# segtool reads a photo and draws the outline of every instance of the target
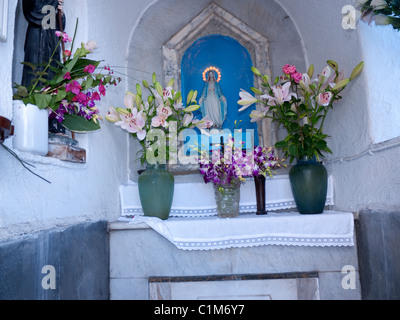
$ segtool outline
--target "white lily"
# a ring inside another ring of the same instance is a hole
[[[262,120],[266,117],[267,111],[268,110],[253,110],[250,114],[250,118],[251,118],[250,122],[257,122]]]
[[[372,0],[371,5],[372,6],[377,10],[380,10],[385,8],[386,6],[387,8],[387,2],[384,0]]]
[[[193,119],[194,116],[193,113],[189,112],[190,113],[186,113],[183,118],[182,121],[183,126],[188,127],[191,123]]]
[[[302,78],[299,83],[299,84],[304,91],[305,92],[309,92],[310,90],[309,86],[310,86],[311,81],[309,75],[306,73],[305,72],[302,76]]]
[[[106,119],[107,120],[112,123],[117,123],[115,122],[121,121],[120,115],[119,114],[114,107],[110,107],[108,112],[105,117]]]
[[[378,25],[389,25],[390,23],[390,22],[387,16],[386,16],[382,14],[379,14],[374,16],[375,24]]]
[[[239,112],[244,110],[246,109],[253,104],[259,101],[252,95],[246,91],[242,89],[241,90],[239,94],[240,98],[241,99],[237,102],[240,106],[241,104],[243,107],[239,109]]]

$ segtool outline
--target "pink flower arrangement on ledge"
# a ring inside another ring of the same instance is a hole
[[[152,85],[146,81],[142,81],[142,85],[148,92],[148,96],[144,97],[142,86],[138,83],[136,86],[136,93],[126,92],[124,99],[125,108],[121,107],[110,107],[108,112],[105,116],[106,120],[125,130],[132,136],[138,140],[142,147],[140,159],[142,164],[153,164],[157,163],[161,164],[165,164],[173,158],[177,153],[177,137],[181,134],[183,130],[196,127],[200,130],[209,129],[213,124],[206,116],[200,120],[195,118],[193,112],[201,108],[197,103],[197,91],[191,90],[187,96],[186,101],[186,105],[183,104],[181,92],[173,89],[174,78],[163,88],[156,78],[156,74],[152,73]]]
[[[262,78],[262,89],[251,88],[252,92],[260,97],[258,98],[243,90],[239,93],[240,99],[237,103],[242,106],[239,112],[254,104],[259,104],[258,108],[250,113],[251,122],[261,121],[265,118],[269,118],[286,129],[287,133],[286,137],[275,144],[276,148],[280,149],[284,152],[284,156],[292,162],[295,158],[299,159],[304,157],[313,158],[324,157],[323,152],[332,153],[326,141],[329,136],[324,133],[324,125],[328,111],[333,108],[333,103],[341,98],[341,93],[349,83],[358,77],[362,70],[364,63],[360,62],[353,70],[349,78],[345,78],[343,71],[339,71],[338,63],[328,59],[327,66],[314,78],[314,68],[312,64],[306,73],[299,73],[295,66],[287,64],[282,68],[283,75],[275,79],[271,86],[269,75],[262,75],[258,69],[252,67],[253,74]]]
[[[37,65],[23,62],[30,67],[35,75],[35,79],[32,84],[28,87],[16,84],[15,87],[17,90],[13,98],[15,100],[21,100],[26,104],[30,103],[35,105],[40,109],[49,109],[49,118],[54,118],[66,128],[71,131],[76,132],[88,132],[100,129],[100,124],[98,120],[102,119],[96,105],[106,94],[106,90],[109,85],[116,85],[122,80],[119,78],[115,78],[111,69],[106,66],[99,68],[100,61],[92,60],[87,58],[97,47],[97,43],[93,40],[86,43],[82,43],[80,48],[77,49],[73,55],[71,51],[75,41],[65,32],[56,31],[55,33],[59,40],[58,44],[43,71],[37,71]],[[72,42],[70,50],[63,50],[63,62],[59,62],[57,67],[51,66],[57,47],[62,43]],[[52,70],[55,74],[52,79],[46,79],[48,69]]]

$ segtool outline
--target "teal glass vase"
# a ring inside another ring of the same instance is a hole
[[[174,176],[166,170],[166,165],[157,164],[153,165],[148,164],[145,171],[140,174],[138,180],[138,190],[143,212],[145,216],[156,217],[165,220],[169,218],[174,194]]]
[[[299,213],[304,214],[318,214],[323,213],[326,201],[328,180],[328,176],[326,168],[321,163],[317,161],[315,157],[311,158],[303,157],[305,158],[298,159],[296,164],[289,170],[289,177],[292,193]]]

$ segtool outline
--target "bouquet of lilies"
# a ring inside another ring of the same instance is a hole
[[[136,84],[136,94],[129,91],[125,94],[124,102],[125,108],[119,107],[110,107],[105,119],[111,122],[125,130],[139,141],[142,147],[140,159],[142,165],[146,162],[151,164],[158,163],[165,164],[170,159],[172,154],[176,154],[176,139],[172,142],[171,137],[178,137],[183,130],[196,127],[201,130],[208,129],[214,124],[206,117],[200,120],[195,118],[193,112],[200,108],[196,101],[197,91],[190,90],[186,100],[186,107],[182,102],[182,97],[181,92],[173,90],[173,78],[164,89],[157,80],[155,73],[153,73],[151,86],[146,80],[142,82],[143,87],[148,90],[148,97],[144,97],[141,84]]]
[[[240,97],[238,104],[242,106],[240,111],[256,103],[261,106],[257,109],[252,111],[250,115],[252,123],[266,118],[270,118],[286,129],[287,133],[286,137],[275,144],[276,148],[282,149],[286,158],[290,158],[290,163],[295,158],[306,157],[310,158],[323,156],[323,152],[331,152],[327,144],[328,135],[323,132],[323,128],[328,111],[333,107],[333,103],[341,98],[340,94],[350,82],[360,74],[363,68],[363,61],[354,68],[349,78],[345,78],[343,72],[339,71],[338,64],[331,60],[327,60],[328,65],[314,78],[314,65],[310,66],[307,73],[300,73],[295,66],[287,64],[282,69],[283,75],[275,79],[271,86],[268,75],[262,75],[258,69],[252,67],[253,73],[262,78],[262,86],[266,93],[257,88],[251,88],[254,94],[259,95],[259,99],[243,90],[239,93]]]

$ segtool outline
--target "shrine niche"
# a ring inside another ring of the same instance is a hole
[[[171,78],[175,79],[178,89],[182,91],[184,97],[189,89],[185,83],[189,82],[198,92],[200,100],[203,91],[203,87],[194,81],[188,81],[189,76],[197,77],[201,81],[198,74],[185,75],[186,70],[185,65],[189,64],[188,52],[195,46],[209,40],[214,40],[219,37],[224,41],[229,44],[229,40],[237,42],[247,53],[249,57],[246,67],[252,81],[246,81],[241,83],[250,90],[251,86],[259,86],[259,80],[252,75],[250,67],[254,65],[265,73],[270,74],[270,64],[268,40],[263,36],[226,11],[214,3],[212,3],[194,18],[168,41],[162,46],[164,82],[167,83]],[[255,139],[252,143],[268,146],[274,145],[275,131],[274,127],[268,119],[256,126],[256,124],[245,126],[244,131],[248,127],[254,130]],[[234,121],[233,117],[240,121],[237,109],[238,94],[240,90],[239,85],[235,92],[231,94],[225,94],[228,104],[228,115],[224,114],[223,121],[216,126],[220,129],[230,129],[233,133]],[[213,67],[218,70],[212,70],[217,77],[219,68],[212,66],[212,63],[203,62],[205,65],[199,65],[199,69],[197,73],[202,73],[206,67]],[[233,72],[227,72],[225,66],[225,81],[229,83],[229,77],[240,77]],[[244,121],[250,122],[247,114]],[[247,72],[244,70],[240,70],[240,75]],[[236,61],[236,66],[243,63]],[[225,88],[230,88],[229,84],[226,84]],[[233,113],[229,118],[229,112]],[[224,110],[223,105],[220,110]]]
[[[289,61],[301,69],[305,69],[305,58],[301,38],[293,22],[282,7],[274,1],[250,0],[245,2],[237,0],[225,2],[205,0],[191,0],[190,4],[183,0],[164,0],[154,2],[146,8],[132,31],[127,49],[125,70],[128,77],[127,90],[134,90],[136,84],[146,80],[149,84],[152,80],[152,76],[154,72],[164,87],[171,79],[174,79],[174,90],[182,92],[183,97],[186,89],[182,87],[182,60],[186,52],[195,42],[208,37],[217,36],[232,40],[245,49],[249,57],[250,64],[256,67],[264,74],[277,74],[283,65]],[[273,146],[282,132],[267,119],[255,124],[255,135],[258,139],[258,144],[262,146]],[[135,160],[135,155],[141,146],[135,141],[129,141],[129,152],[132,156],[129,166],[131,179],[135,182],[138,177],[137,172],[142,169],[140,162]],[[225,88],[225,81],[230,77],[226,75],[226,70],[221,70],[221,79],[220,83],[223,94],[228,100],[229,96]],[[228,107],[240,109],[238,103],[240,90],[235,90],[236,100],[231,105],[228,101]],[[198,90],[198,100],[203,90],[204,82],[200,77],[200,85],[193,90]],[[260,87],[259,79],[252,74],[250,76],[254,87]],[[201,67],[202,72],[213,65]],[[192,181],[195,177],[191,175],[188,179]],[[253,10],[249,11],[250,6]]]

